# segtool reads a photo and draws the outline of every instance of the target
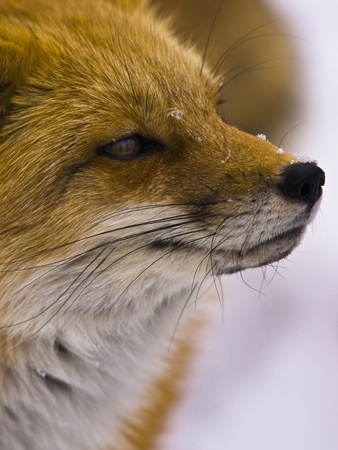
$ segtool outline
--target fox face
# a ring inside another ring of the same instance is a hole
[[[158,373],[158,361],[185,307],[207,278],[267,264],[287,256],[298,243],[321,195],[325,173],[314,163],[302,163],[260,137],[254,137],[231,126],[218,114],[218,94],[223,81],[194,49],[175,38],[168,24],[159,19],[144,2],[135,0],[70,0],[2,0],[0,7],[0,292],[0,448],[107,449],[113,435],[115,448],[121,448],[121,417],[130,418],[144,400],[145,384]],[[129,448],[151,448],[146,444]]]
[[[313,207],[320,195],[325,174],[314,164],[303,164],[266,141],[246,134],[230,126],[218,115],[217,105],[221,79],[211,72],[194,50],[179,43],[162,22],[158,23],[142,4],[133,5],[105,2],[95,10],[87,1],[81,7],[59,6],[44,1],[44,14],[33,13],[30,2],[20,5],[20,12],[13,18],[12,2],[5,2],[0,8],[2,16],[0,32],[2,104],[0,146],[2,203],[1,226],[3,267],[9,270],[3,281],[4,303],[18,299],[18,308],[29,297],[40,297],[28,308],[33,318],[50,307],[51,316],[56,315],[61,305],[85,311],[114,308],[114,298],[118,298],[121,305],[141,291],[148,294],[163,289],[163,285],[179,286],[210,274],[226,274],[276,261],[287,256],[298,243]],[[13,278],[18,279],[18,268],[20,285],[26,285],[22,295],[13,290]],[[24,321],[24,312],[10,322]],[[56,285],[58,294],[51,294]]]

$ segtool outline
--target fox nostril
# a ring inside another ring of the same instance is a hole
[[[311,188],[309,183],[308,182],[304,183],[304,184],[301,189],[301,197],[306,197],[310,192]]]
[[[325,175],[323,171],[313,163],[298,163],[289,166],[283,174],[283,181],[279,185],[280,190],[287,196],[293,198],[298,199],[306,203],[311,207],[314,205],[321,195],[323,186],[325,182]]]

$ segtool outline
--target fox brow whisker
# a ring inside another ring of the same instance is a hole
[[[280,69],[280,66],[268,66],[268,64],[275,63],[295,59],[294,57],[285,57],[283,58],[278,58],[262,61],[256,64],[250,64],[248,63],[239,65],[231,69],[225,74],[222,85],[220,87],[217,93],[218,94],[233,81],[239,77],[245,74],[261,70],[265,70]],[[231,72],[236,72],[231,76],[229,76]],[[238,70],[242,68],[244,70]]]
[[[200,75],[202,74],[205,63],[207,56],[208,51],[212,36],[215,29],[218,18],[221,11],[224,5],[225,0],[221,0],[219,4],[213,19],[208,35],[206,43],[202,57],[202,61],[200,71]]]
[[[273,24],[277,22],[276,20],[272,20],[264,23],[252,29],[235,41],[224,51],[215,64],[211,71],[211,75],[209,77],[208,81],[219,72],[221,67],[229,56],[239,47],[243,44],[247,42],[257,38],[268,37],[284,37],[282,38],[288,37],[292,38],[294,36],[288,36],[284,33],[267,33],[256,35],[254,33]]]

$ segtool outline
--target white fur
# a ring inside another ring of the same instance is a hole
[[[304,205],[288,203],[277,194],[269,193],[262,203],[259,199],[248,206],[241,199],[233,199],[234,208],[246,208],[247,214],[230,217],[222,222],[216,237],[210,233],[216,229],[202,230],[195,224],[180,225],[179,230],[196,231],[183,237],[183,242],[196,246],[173,250],[149,248],[154,239],[174,236],[177,230],[144,234],[124,241],[125,235],[156,228],[167,218],[185,213],[177,208],[148,208],[137,211],[132,209],[100,224],[92,233],[95,237],[73,245],[74,254],[82,253],[84,242],[91,247],[100,247],[82,256],[23,271],[21,286],[9,290],[17,323],[12,328],[13,333],[21,334],[25,358],[25,371],[11,369],[5,375],[2,404],[5,415],[0,424],[0,449],[31,450],[83,450],[101,447],[113,440],[117,446],[121,445],[116,440],[122,417],[133,416],[139,405],[146,404],[149,382],[164,369],[160,358],[168,351],[169,343],[188,304],[194,303],[206,274],[212,275],[211,264],[215,273],[225,273],[277,259],[294,245],[294,240],[276,239],[278,235],[305,224],[308,214]],[[56,349],[56,342],[61,343],[67,352]]]

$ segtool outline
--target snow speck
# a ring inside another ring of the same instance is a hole
[[[176,119],[181,120],[184,114],[184,111],[177,108],[168,108],[167,112],[167,116],[170,117],[174,117]]]
[[[200,137],[196,137],[196,140],[198,143],[202,143],[202,138]]]
[[[35,371],[37,374],[39,376],[44,379],[47,377],[47,373],[43,370],[36,368]]]
[[[311,163],[315,163],[317,161],[312,160],[309,156],[297,153],[293,153],[293,156],[297,159],[293,162]]]
[[[265,134],[258,134],[257,137],[262,140],[265,141],[267,141],[267,138]]]
[[[232,150],[229,146],[228,150],[228,154],[226,158],[222,160],[221,161],[222,165],[223,164],[231,158],[232,152]]]
[[[284,154],[284,150],[282,148],[278,148],[276,151],[277,154]]]

